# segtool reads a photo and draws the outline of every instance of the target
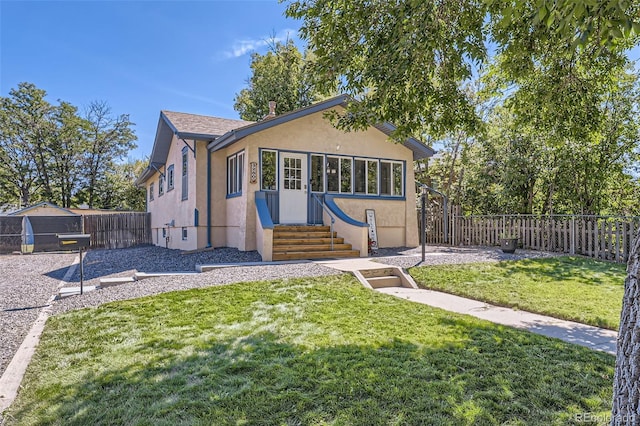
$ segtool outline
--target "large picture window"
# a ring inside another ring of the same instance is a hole
[[[242,194],[242,188],[244,168],[244,158],[245,154],[243,150],[227,158],[227,195],[233,196]]]
[[[277,177],[277,152],[269,150],[261,150],[261,190],[276,190],[277,188],[276,175]]]

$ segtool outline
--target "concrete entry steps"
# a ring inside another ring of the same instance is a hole
[[[372,269],[364,269],[352,271],[353,275],[366,287],[373,289],[396,287],[403,287],[416,289],[418,288],[411,276],[410,276],[401,269],[397,267],[385,267],[381,268],[377,267]]]

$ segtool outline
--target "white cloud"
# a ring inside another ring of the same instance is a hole
[[[230,50],[224,51],[224,56],[227,58],[237,58],[267,46],[273,42],[281,42],[295,38],[297,34],[297,30],[291,29],[284,29],[275,34],[254,39],[243,39],[234,41]]]

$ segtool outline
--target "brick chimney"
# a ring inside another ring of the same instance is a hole
[[[271,119],[276,117],[276,111],[275,113],[276,107],[276,102],[274,101],[269,101],[269,112],[264,118],[263,116],[263,120],[266,120]]]

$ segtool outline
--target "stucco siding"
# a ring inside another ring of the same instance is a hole
[[[247,242],[247,235],[250,229],[255,230],[255,224],[247,223],[247,209],[248,173],[249,163],[245,143],[242,141],[225,149],[210,154],[212,161],[212,180],[211,184],[212,198],[212,231],[214,247],[221,247],[225,246],[238,248],[240,250],[255,250],[255,232],[251,236],[249,246]],[[227,193],[227,161],[228,157],[244,150],[245,151],[241,195],[229,197]]]
[[[201,237],[201,233],[195,226],[195,210],[198,209],[199,215],[199,227],[206,226],[206,142],[196,142],[196,158],[191,150],[187,149],[187,166],[188,196],[186,200],[182,200],[182,150],[186,146],[183,141],[173,137],[165,165],[159,168],[165,174],[164,185],[164,194],[159,196],[159,179],[160,175],[157,171],[147,182],[147,208],[151,215],[152,238],[154,244],[161,246],[167,246],[166,240],[162,236],[162,228],[169,237],[168,248],[184,250],[192,250],[206,246],[206,233],[203,241]],[[168,175],[170,166],[173,166],[174,179],[173,189],[169,189]],[[154,200],[149,199],[150,186],[153,182]],[[182,227],[187,229],[187,240],[182,240]],[[189,139],[188,143],[192,148],[195,142]],[[204,196],[196,195],[203,192]],[[173,226],[167,225],[173,222]]]
[[[375,211],[378,240],[378,246],[382,248],[387,247],[398,247],[408,245],[406,231],[407,225],[406,204],[404,200],[379,200],[363,199],[335,198],[336,204],[348,215],[354,219],[359,221],[366,222],[365,209],[372,209]],[[414,210],[414,221],[415,219],[415,208]]]
[[[330,122],[323,118],[324,113],[320,112],[270,128],[247,137],[247,143],[252,149],[263,148],[327,154],[332,155],[343,155],[402,160],[408,160],[411,164],[413,160],[413,153],[407,148],[400,144],[394,143],[388,140],[386,135],[374,128],[370,128],[364,131],[344,132],[333,127]],[[257,159],[257,151],[255,153]]]
[[[221,247],[228,246],[226,233],[227,219],[226,181],[226,156],[224,152],[218,152],[210,154],[212,167],[211,174],[211,210],[212,212],[211,219],[213,242],[214,247]]]

